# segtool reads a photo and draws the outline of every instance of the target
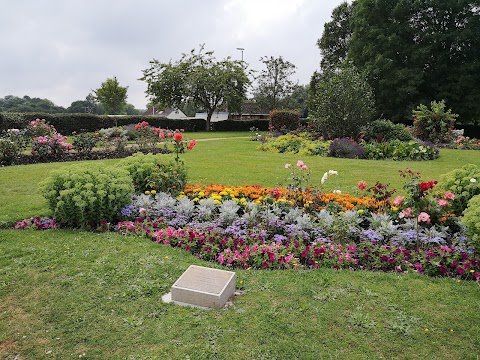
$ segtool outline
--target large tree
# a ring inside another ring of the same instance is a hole
[[[480,80],[480,10],[478,1],[464,0],[416,0],[357,0],[352,2],[349,16],[344,4],[333,11],[332,27],[327,27],[318,43],[323,55],[336,54],[335,50],[347,48],[347,59],[351,60],[359,70],[365,72],[375,93],[378,114],[398,121],[410,116],[412,110],[420,103],[428,104],[433,100],[445,100],[449,107],[460,114],[459,122],[464,123],[478,121],[480,110],[480,92],[477,87]],[[331,57],[330,64],[335,64],[335,57]],[[344,54],[340,51],[340,58]]]
[[[321,53],[321,61],[320,66],[324,71],[336,68],[346,59],[348,52],[348,47],[352,32],[351,18],[353,8],[353,4],[349,4],[345,2],[333,9],[332,16],[332,21],[324,23],[324,31],[320,39],[318,39],[317,44]]]
[[[109,78],[104,82],[102,83],[101,87],[95,90],[94,91],[96,98],[102,105],[107,113],[112,115],[117,114],[121,114],[127,104],[126,102],[128,86],[123,88],[119,83],[116,77],[112,78],[114,79]]]
[[[278,59],[272,56],[268,57],[264,56],[259,60],[265,65],[266,69],[262,70],[257,78],[257,85],[254,91],[254,100],[262,107],[270,110],[277,109],[286,108],[288,101],[285,101],[293,92],[296,86],[296,84],[291,80],[291,76],[295,73],[296,66],[279,55]]]
[[[228,57],[223,60],[217,60],[211,51],[205,52],[202,45],[198,51],[194,50],[187,54],[183,54],[180,60],[175,62],[163,63],[157,60],[152,60],[148,69],[143,70],[144,76],[140,79],[147,83],[147,93],[150,97],[151,102],[158,104],[162,107],[179,107],[188,102],[207,111],[206,131],[210,130],[210,121],[215,110],[226,107],[230,111],[239,111],[242,103],[246,96],[247,89],[250,83],[244,64],[240,61],[234,61]]]

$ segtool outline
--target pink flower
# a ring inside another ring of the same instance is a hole
[[[175,132],[174,139],[175,141],[179,142],[181,141],[183,136],[182,137],[182,133],[178,133],[180,132],[176,133]]]
[[[191,141],[187,147],[188,150],[192,150],[193,148],[196,144],[196,140],[191,140]]]
[[[446,198],[444,199],[454,200],[455,196],[455,194],[449,191],[447,192],[446,192],[444,196]]]
[[[364,180],[362,180],[358,182],[357,187],[358,189],[362,191],[366,189],[368,185]]]
[[[401,206],[405,198],[404,196],[398,196],[394,199],[393,204],[395,206]]]
[[[305,165],[303,161],[302,160],[298,160],[296,165],[299,167],[301,167]]]
[[[413,217],[412,210],[409,206],[408,208],[407,208],[399,214],[399,218],[409,218]]]
[[[301,166],[301,170],[304,171],[308,170],[308,166],[304,164],[304,165]]]
[[[429,214],[425,213],[426,212],[421,212],[418,216],[418,222],[421,222],[430,223],[430,218]]]
[[[448,203],[445,199],[438,199],[437,204],[438,202],[438,205],[445,207]]]

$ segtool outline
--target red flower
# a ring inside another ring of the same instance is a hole
[[[430,181],[428,182],[423,182],[419,184],[420,190],[423,192],[429,191],[428,190],[433,188],[437,183],[437,181]]]
[[[196,144],[196,140],[192,140],[187,147],[188,150],[192,150],[193,148]]]
[[[364,180],[362,180],[358,182],[357,188],[362,191],[366,189],[368,185]]]

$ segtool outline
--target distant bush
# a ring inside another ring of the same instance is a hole
[[[97,228],[103,219],[109,222],[114,221],[119,210],[130,203],[133,190],[132,180],[127,171],[121,168],[109,168],[94,166],[82,167],[72,167],[53,172],[50,177],[41,184],[45,197],[57,223],[76,228]]]
[[[327,154],[329,143],[327,142],[312,139],[309,133],[301,133],[297,135],[292,133],[280,136],[271,138],[257,147],[260,150],[281,153],[289,153],[303,155],[317,155],[322,156]]]
[[[443,100],[439,102],[433,101],[431,103],[431,109],[421,103],[413,112],[413,123],[414,125],[413,132],[415,136],[422,140],[426,140],[436,144],[447,144],[451,142],[454,137],[451,131],[454,127],[456,119],[459,115],[452,113],[451,109],[445,112],[445,101]]]
[[[333,140],[330,146],[328,155],[332,157],[345,158],[356,158],[360,159],[364,157],[365,150],[364,147],[358,144],[350,138],[338,138]]]
[[[0,164],[1,166],[5,165],[9,165],[13,164],[16,158],[20,153],[20,149],[18,145],[14,142],[9,139],[5,138],[0,138]]]
[[[384,119],[378,119],[370,123],[363,127],[363,139],[368,142],[380,142],[393,140],[408,141],[413,139],[413,136],[407,129],[403,124],[394,124],[392,121]]]
[[[98,138],[95,134],[89,133],[83,133],[74,137],[73,142],[73,148],[79,153],[83,154],[87,154],[91,152],[97,143],[98,142]]]
[[[365,151],[365,158],[368,159],[379,160],[384,159],[415,161],[432,160],[438,158],[439,154],[439,150],[432,144],[424,143],[413,140],[408,141],[392,140],[391,141],[378,143],[367,143],[363,144]]]
[[[269,131],[279,134],[285,134],[291,131],[298,129],[300,122],[300,115],[297,111],[293,110],[271,110],[269,117]]]

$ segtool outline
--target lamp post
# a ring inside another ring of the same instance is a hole
[[[237,47],[237,50],[241,51],[241,60],[243,63],[243,54],[245,49],[240,47]]]

